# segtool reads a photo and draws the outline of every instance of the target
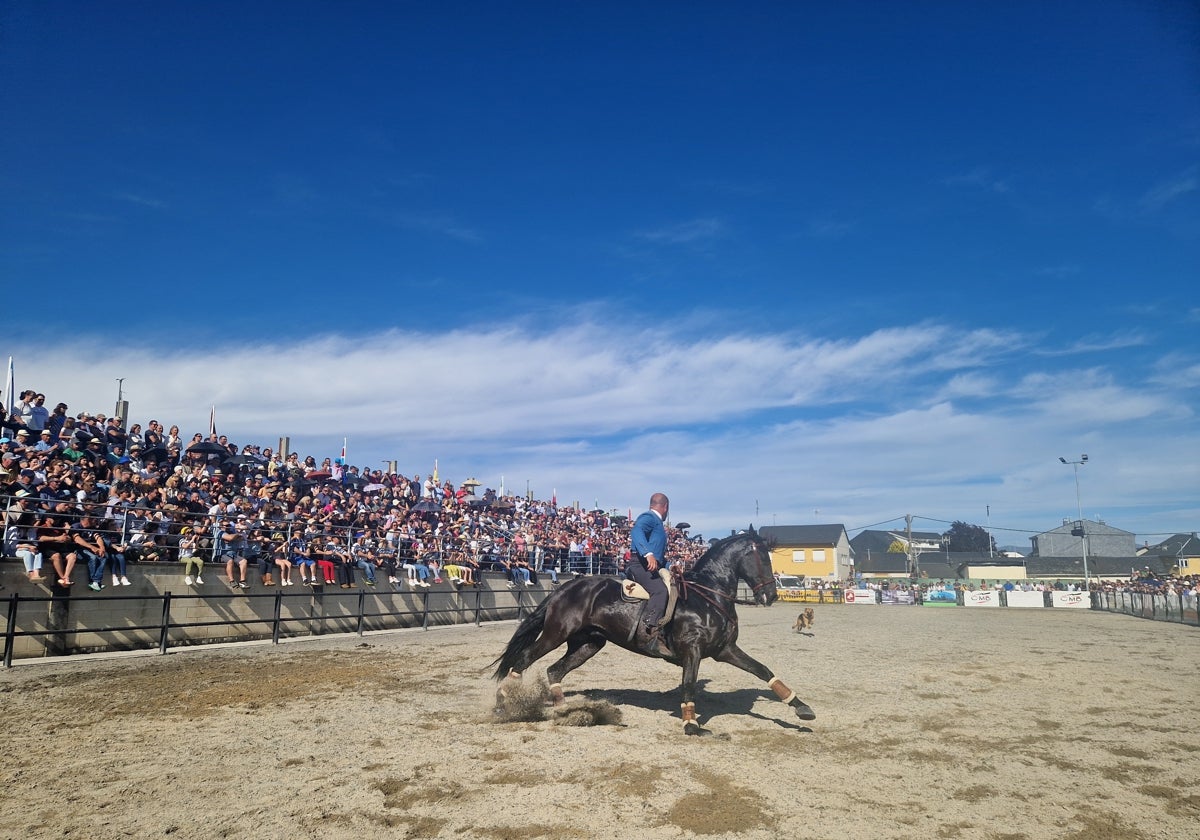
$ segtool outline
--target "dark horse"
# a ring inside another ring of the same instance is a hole
[[[765,666],[737,647],[738,628],[735,606],[739,579],[749,584],[756,604],[770,605],[777,597],[768,548],[754,529],[716,542],[675,585],[681,588],[674,616],[663,631],[672,653],[664,658],[683,667],[682,714],[685,733],[694,736],[703,732],[698,723],[694,699],[700,660],[709,657],[735,666],[765,681],[779,699],[791,706],[800,720],[813,720],[816,714]],[[566,674],[582,665],[610,642],[643,655],[660,657],[639,648],[632,639],[644,602],[624,600],[620,579],[592,576],[574,579],[544,599],[534,612],[520,623],[500,658],[494,676],[500,683],[498,698],[505,693],[504,681],[518,679],[530,665],[566,642],[566,654],[546,670],[553,704],[565,702],[561,682]]]

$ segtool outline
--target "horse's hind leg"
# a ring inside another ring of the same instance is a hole
[[[502,679],[497,688],[496,697],[497,707],[502,707],[510,687],[520,683],[525,670],[539,659],[557,648],[563,643],[564,639],[558,634],[548,634],[544,631],[531,646],[520,652],[508,674]]]
[[[566,700],[560,684],[566,674],[582,665],[602,649],[606,642],[605,636],[590,632],[582,632],[569,638],[566,654],[547,669],[547,675],[552,704],[561,705]]]
[[[815,712],[764,665],[751,657],[735,645],[729,645],[726,649],[712,657],[716,660],[730,664],[756,676],[765,681],[779,699],[793,708],[798,718],[805,721],[815,719]]]

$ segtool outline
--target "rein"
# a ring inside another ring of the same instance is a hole
[[[757,602],[752,599],[748,600],[726,595],[723,591],[702,585],[686,579],[681,570],[674,570],[675,579],[679,586],[681,596],[685,601],[688,597],[689,588],[697,590],[699,597],[713,607],[726,621],[735,626],[737,625],[736,619],[727,613],[720,601],[727,597],[736,605],[751,606],[757,606]],[[755,594],[768,584],[764,582],[753,587],[752,592]]]

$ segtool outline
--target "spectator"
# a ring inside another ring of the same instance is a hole
[[[35,433],[39,433],[46,428],[50,417],[50,412],[45,406],[45,402],[46,398],[44,394],[38,393],[34,397],[33,404],[31,408],[31,418],[26,424],[31,431]]]
[[[239,527],[244,527],[245,541],[244,555],[248,566],[254,564],[259,570],[262,584],[267,587],[272,587],[276,585],[274,578],[275,561],[270,552],[265,550],[264,542],[265,536],[260,529],[248,520],[246,514],[239,514]]]
[[[37,419],[34,406],[36,396],[36,392],[32,390],[23,390],[20,395],[19,402],[14,406],[12,420],[19,422],[21,426],[28,430],[40,431],[40,427],[32,425]]]
[[[39,434],[39,440],[33,445],[33,449],[37,452],[46,453],[51,453],[56,452],[61,448],[53,433],[50,429],[43,429]]]
[[[68,446],[73,445],[76,440],[77,420],[72,417],[64,417],[63,421],[58,433],[58,438],[61,448],[65,450]]]
[[[36,515],[31,506],[33,497],[24,491],[19,490],[5,514],[5,525],[3,533],[5,553],[20,558],[30,581],[39,583],[42,579],[41,572],[43,558],[39,551],[33,525],[37,524]]]
[[[402,569],[406,574],[406,579],[410,588],[422,587],[427,588],[431,585],[428,581],[430,574],[428,566],[414,555],[407,558],[402,565]]]
[[[76,551],[87,563],[89,579],[89,588],[94,591],[99,591],[104,588],[103,579],[107,564],[107,550],[101,537],[96,522],[86,507],[77,523],[70,527],[70,535]]]
[[[57,440],[67,417],[68,405],[61,402],[56,405],[54,409],[50,414],[45,428],[50,431],[53,438]]]
[[[203,585],[202,574],[204,561],[199,552],[199,540],[195,532],[188,528],[184,528],[178,546],[180,559],[184,565],[184,584],[190,587],[194,583]],[[191,571],[195,569],[194,575]]]
[[[4,452],[0,457],[0,480],[5,486],[5,495],[12,495],[19,490],[28,488],[14,487],[20,476],[19,454],[12,452]]]
[[[313,556],[309,540],[303,533],[296,533],[288,543],[288,558],[291,564],[299,570],[302,585],[315,585],[317,572],[316,562]]]
[[[372,587],[376,586],[376,569],[380,563],[374,549],[374,541],[364,533],[358,537],[350,549],[350,556],[353,567],[359,569],[363,574],[366,584]]]
[[[112,572],[112,582],[114,586],[121,585],[127,586],[132,584],[127,575],[127,559],[125,551],[127,546],[123,544],[114,544],[111,537],[112,530],[101,528],[99,534],[105,549],[105,555]],[[149,522],[145,527],[149,528],[153,527]]]
[[[244,547],[244,537],[237,529],[234,522],[219,516],[211,532],[214,545],[213,562],[224,562],[229,586],[233,589],[249,589],[246,579],[247,561],[242,554]]]
[[[34,530],[34,535],[37,539],[38,553],[54,567],[59,585],[69,587],[73,584],[72,573],[77,561],[78,556],[74,549],[74,542],[69,532],[68,513],[69,507],[67,502],[58,502],[53,512],[48,512],[41,516]]]
[[[339,576],[339,566],[347,565],[342,563],[336,540],[328,537],[315,539],[310,542],[311,552],[316,561],[320,579],[327,585],[337,585]],[[345,582],[344,587],[348,588],[351,584]]]
[[[291,576],[292,563],[288,555],[287,547],[284,542],[283,534],[277,533],[272,536],[269,552],[279,573],[279,584],[284,587],[294,585]]]

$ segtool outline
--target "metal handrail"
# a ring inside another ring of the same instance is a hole
[[[353,592],[276,592],[261,594],[234,593],[214,595],[177,596],[168,591],[158,595],[66,596],[23,596],[14,592],[8,597],[8,612],[4,635],[4,668],[11,668],[17,638],[143,631],[156,631],[157,644],[134,645],[133,649],[149,649],[156,646],[161,655],[173,648],[194,643],[194,638],[171,642],[172,631],[209,627],[262,625],[270,628],[271,643],[279,644],[282,637],[300,637],[317,633],[288,632],[285,626],[290,622],[313,620],[284,615],[284,602],[330,598],[343,603],[354,597],[355,610],[328,618],[353,624],[355,633],[361,636],[368,630],[368,619],[398,619],[394,629],[418,626],[428,631],[432,622],[444,616],[461,617],[465,610],[471,618],[448,623],[473,623],[480,627],[484,620],[483,587],[473,587],[475,594],[473,600],[466,590],[408,592],[360,590]],[[108,603],[116,600],[144,602],[161,601],[160,621],[150,624],[124,624],[116,626],[57,628],[33,630],[17,630],[19,611],[23,605],[102,601]],[[262,601],[272,599],[271,615],[264,617],[239,617],[197,621],[175,621],[172,616],[172,605],[181,600],[218,600],[226,602]],[[518,590],[506,593],[516,601],[512,607],[496,607],[503,611],[514,611],[520,619],[537,605],[528,601],[545,591],[529,592]],[[401,594],[419,600],[418,604],[406,609],[380,608],[386,596]],[[451,603],[443,608],[432,607],[430,600],[431,595],[452,595]],[[403,619],[420,619],[408,623]]]

